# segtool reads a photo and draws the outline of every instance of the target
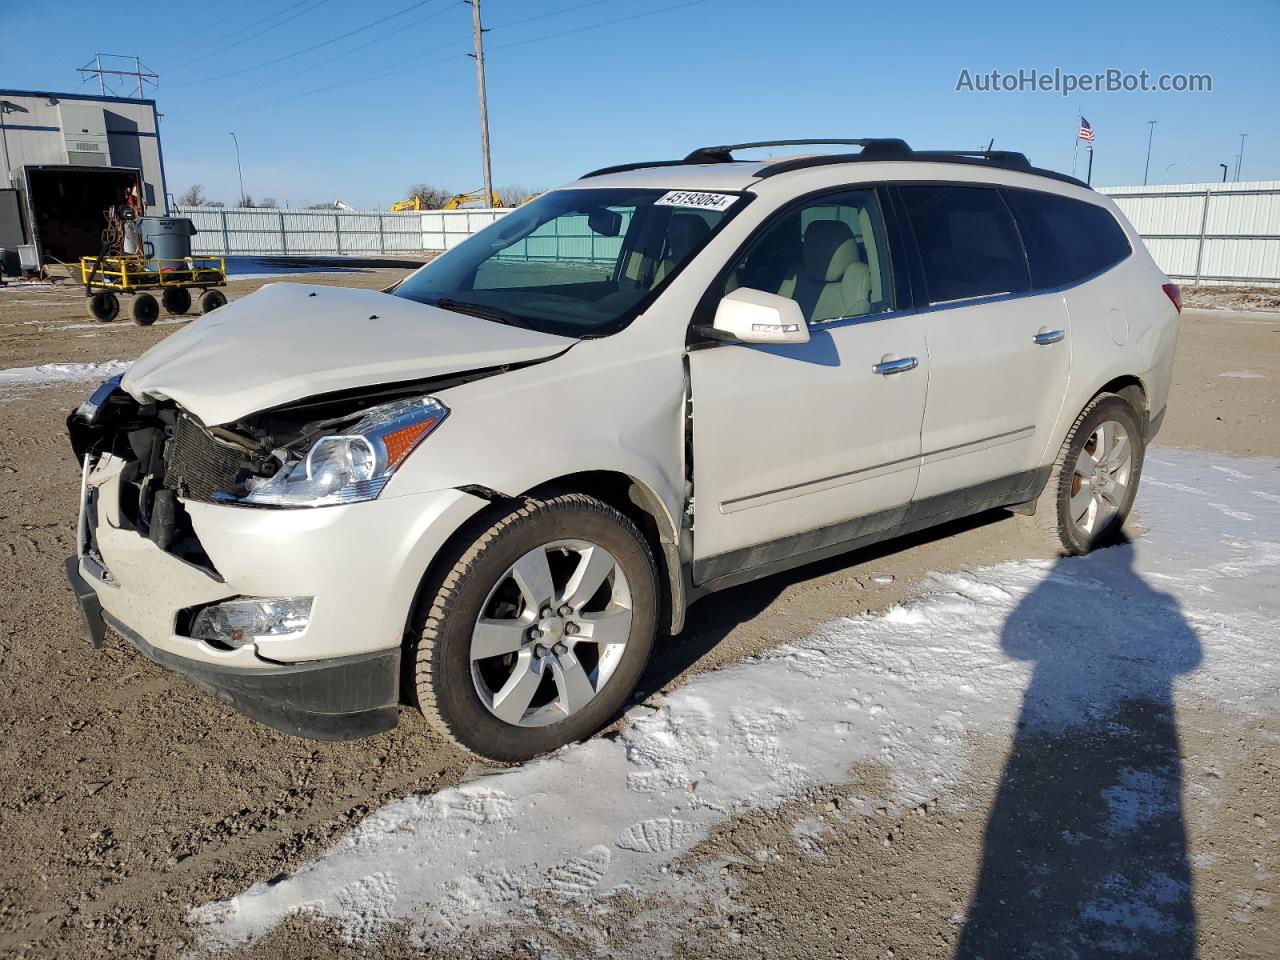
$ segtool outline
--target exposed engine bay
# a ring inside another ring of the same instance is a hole
[[[69,437],[78,460],[110,454],[126,461],[119,478],[120,517],[163,550],[216,574],[197,537],[183,502],[241,503],[254,489],[297,466],[318,439],[340,433],[383,405],[502,372],[510,367],[498,367],[440,378],[324,395],[248,416],[231,424],[208,426],[169,399],[138,401],[115,382],[103,386],[103,395],[78,408],[68,419]]]

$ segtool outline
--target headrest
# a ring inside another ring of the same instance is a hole
[[[667,259],[678,261],[684,260],[690,253],[704,242],[710,233],[710,227],[702,217],[696,214],[672,214],[668,227],[668,248]]]
[[[841,221],[831,220],[816,220],[809,225],[804,234],[803,247],[805,273],[811,280],[830,283],[841,279],[850,265],[862,261],[850,226]]]

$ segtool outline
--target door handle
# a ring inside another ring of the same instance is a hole
[[[1036,344],[1043,345],[1048,345],[1059,342],[1065,339],[1066,334],[1064,330],[1050,330],[1042,328],[1038,333],[1034,335],[1033,340]]]
[[[915,356],[899,358],[888,355],[872,367],[874,373],[882,375],[890,375],[911,370],[918,366],[918,360]]]

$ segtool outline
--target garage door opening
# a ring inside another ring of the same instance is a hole
[[[96,256],[100,251],[107,209],[125,204],[127,192],[140,183],[140,171],[124,168],[90,168],[66,166],[30,167],[26,168],[29,208],[34,237],[43,264],[54,262],[74,264],[83,256]]]

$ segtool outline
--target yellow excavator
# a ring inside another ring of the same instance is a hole
[[[439,209],[446,210],[456,210],[473,203],[483,202],[485,196],[483,188],[464,193],[455,195],[445,202]],[[390,209],[393,212],[428,210],[420,196],[415,196],[392,205]],[[497,193],[491,193],[489,206],[500,209],[503,205]],[[521,200],[519,205],[526,203],[540,195],[536,193],[528,196]]]
[[[484,201],[485,195],[483,188],[452,196],[438,209],[447,210],[455,210],[470,204]],[[420,196],[415,196],[392,205],[390,210],[394,212],[409,211],[421,211],[429,209]],[[493,192],[490,196],[490,206],[497,208],[503,206],[497,194]]]

